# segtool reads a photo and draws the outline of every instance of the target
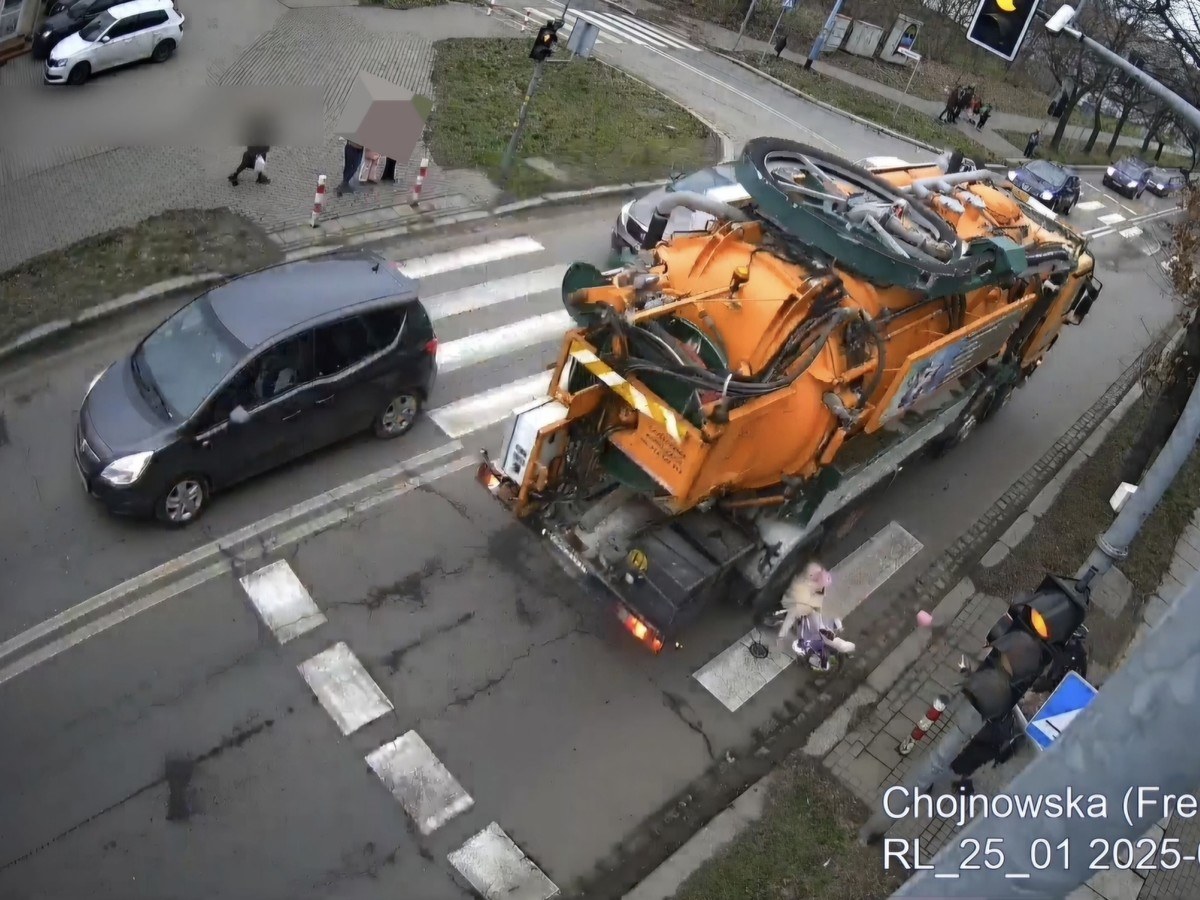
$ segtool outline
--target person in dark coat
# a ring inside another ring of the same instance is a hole
[[[347,139],[344,149],[344,163],[342,180],[336,190],[336,194],[339,198],[346,192],[354,192],[352,180],[356,175],[361,165],[365,152],[364,147]]]
[[[247,146],[242,155],[240,163],[234,172],[227,177],[232,186],[237,186],[239,177],[242,172],[248,170],[254,170],[257,158],[261,156],[265,162],[271,147],[261,146]],[[266,175],[264,170],[257,173],[256,182],[262,184],[269,184],[270,180]]]
[[[959,86],[955,85],[949,92],[944,109],[938,116],[938,120],[951,123],[954,112],[957,107],[960,90]]]
[[[1031,133],[1028,139],[1024,152],[1025,158],[1033,158],[1037,150],[1040,139],[1040,128]]]

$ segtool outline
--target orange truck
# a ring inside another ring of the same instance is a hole
[[[748,198],[731,204],[699,194],[670,193],[657,205],[636,261],[613,272],[576,262],[564,275],[563,300],[576,325],[565,336],[544,397],[513,412],[500,458],[484,457],[477,480],[554,547],[557,556],[608,599],[629,632],[656,653],[714,601],[730,600],[761,610],[777,604],[784,588],[830,533],[916,455],[945,453],[996,412],[1037,369],[1066,324],[1081,324],[1101,290],[1086,239],[993,171],[961,170],[961,156],[949,155],[934,163],[869,171],[823,151],[781,138],[749,140],[734,168]],[[663,233],[678,214],[702,231]]]

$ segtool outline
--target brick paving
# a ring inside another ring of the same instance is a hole
[[[245,177],[236,189],[225,178],[237,163],[240,148],[198,147],[192,149],[71,147],[49,149],[5,146],[0,161],[0,272],[38,255],[113,228],[131,226],[166,209],[229,207],[273,233],[308,225],[318,174],[326,173],[329,183],[326,218],[401,205],[407,215],[408,195],[424,148],[418,147],[410,160],[400,162],[395,186],[370,185],[340,199],[331,193],[341,174],[342,143],[329,133],[361,69],[415,92],[430,95],[433,42],[446,37],[505,32],[478,15],[466,22],[452,10],[405,12],[323,6],[286,10],[259,36],[226,62],[219,38],[237,25],[236,9],[220,16],[193,16],[199,29],[207,24],[200,77],[219,87],[301,85],[317,87],[323,96],[326,139],[320,146],[274,148],[269,159],[270,186],[262,186]],[[487,204],[499,193],[479,172],[441,170],[434,162],[423,187],[421,198],[443,211]],[[0,89],[40,90],[40,67],[26,57],[0,69]],[[115,96],[122,78],[144,77],[138,69],[114,74],[110,83],[86,86],[101,98]],[[411,17],[412,28],[405,28],[400,18]],[[379,14],[393,18],[381,28]],[[155,71],[165,71],[184,56],[180,57]],[[48,104],[55,89],[45,89]]]

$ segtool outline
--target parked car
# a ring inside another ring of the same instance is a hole
[[[1151,169],[1147,184],[1147,189],[1159,197],[1164,197],[1183,190],[1188,182],[1187,176],[1181,171],[1156,167]]]
[[[65,38],[78,32],[102,13],[126,0],[72,0],[72,2],[55,3],[50,13],[34,35],[31,50],[32,57],[38,61],[46,60],[55,46]]]
[[[734,204],[748,200],[749,196],[736,179],[733,163],[721,163],[675,179],[669,184],[623,206],[614,225],[611,242],[613,251],[618,253],[630,250],[637,252],[655,208],[662,198],[672,192],[690,192],[699,193],[721,201]],[[664,233],[665,238],[676,232],[704,229],[712,217],[700,212],[679,208],[672,213]],[[905,167],[912,165],[896,157],[878,156],[857,160],[855,164],[873,170]]]
[[[171,57],[181,41],[185,18],[177,12],[171,0],[135,0],[114,5],[94,18],[81,29],[56,44],[45,64],[44,83],[82,85],[92,74],[147,59],[161,64]]]
[[[137,344],[134,350],[94,377],[85,394],[75,433],[74,458],[86,491],[114,513],[156,518],[170,526],[188,525],[201,515],[215,492],[369,428],[382,439],[408,433],[433,387],[437,372],[437,339],[414,282],[395,265],[369,253],[346,253],[322,259],[279,264],[223,283],[182,307]]]
[[[1104,185],[1131,199],[1139,198],[1148,185],[1152,169],[1150,164],[1136,157],[1127,157],[1108,167],[1102,180]]]
[[[1079,175],[1055,163],[1045,160],[1033,160],[1017,169],[1008,172],[1008,179],[1015,187],[1041,202],[1055,212],[1063,214],[1069,213],[1079,199],[1081,191]]]

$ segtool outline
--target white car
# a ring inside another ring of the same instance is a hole
[[[146,59],[164,63],[179,46],[185,19],[177,10],[172,0],[133,0],[112,7],[95,18],[77,33],[64,38],[51,51],[44,68],[44,83],[81,85],[94,73]]]

